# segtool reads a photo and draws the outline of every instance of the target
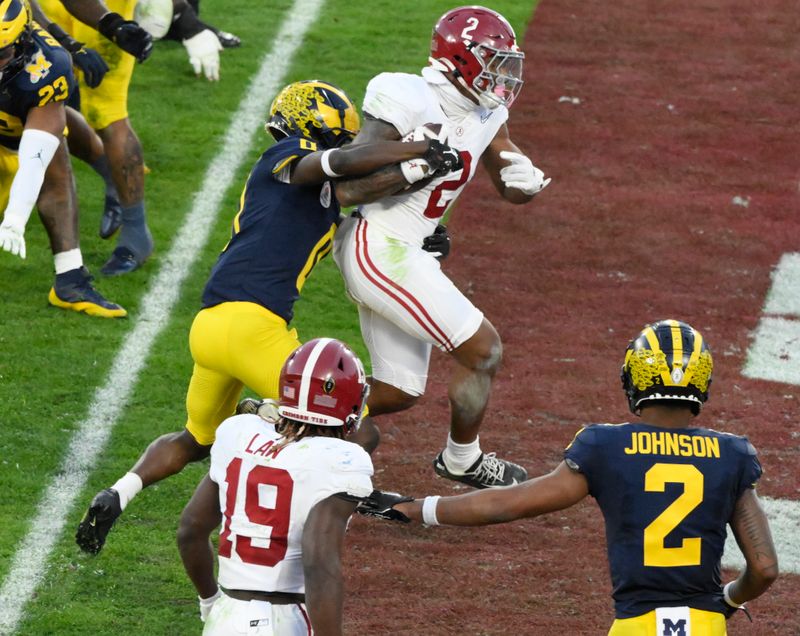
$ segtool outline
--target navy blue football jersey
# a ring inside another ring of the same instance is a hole
[[[583,428],[564,452],[565,462],[587,478],[590,494],[596,498],[605,519],[607,547],[617,618],[631,618],[648,612],[658,607],[687,606],[709,611],[720,611],[720,564],[726,537],[726,527],[739,497],[756,483],[762,472],[754,447],[743,437],[702,428],[670,429],[639,423],[633,424],[595,424]]]
[[[293,307],[311,270],[332,248],[333,236],[339,220],[340,208],[330,181],[315,185],[301,186],[287,183],[291,163],[318,149],[315,143],[302,137],[287,137],[264,152],[252,170],[242,195],[240,209],[234,220],[231,238],[213,268],[203,294],[203,307],[210,307],[224,302],[243,301],[258,303],[290,323],[293,316]]]
[[[0,145],[17,151],[29,110],[35,107],[43,106],[51,102],[65,101],[75,89],[75,83],[70,54],[64,49],[47,33],[35,25],[33,33],[34,52],[32,58],[15,77],[0,89]]]

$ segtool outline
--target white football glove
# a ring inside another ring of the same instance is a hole
[[[220,74],[220,60],[219,53],[222,49],[219,39],[214,32],[209,29],[205,29],[191,38],[182,41],[188,53],[190,62],[196,75],[199,76],[202,72],[209,81],[218,81]]]
[[[26,257],[26,247],[24,237],[25,224],[18,221],[12,218],[4,218],[0,227],[0,249],[4,250],[25,259]]]
[[[520,153],[508,151],[503,151],[499,153],[501,158],[511,162],[510,164],[500,170],[500,176],[505,186],[517,189],[528,195],[535,195],[546,187],[550,183],[551,178],[544,179],[544,174],[541,170],[534,166],[528,157]]]
[[[204,599],[198,596],[200,611],[200,618],[202,622],[205,622],[215,602],[219,599],[221,595],[221,591],[218,589],[216,593],[212,596]]]

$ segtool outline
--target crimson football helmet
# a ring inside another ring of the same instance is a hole
[[[303,344],[290,355],[282,369],[280,378],[278,412],[280,416],[293,421],[320,426],[338,427],[343,425],[348,433],[358,426],[369,391],[369,387],[363,365],[357,356],[343,342],[328,338],[318,338]]]
[[[464,6],[452,10],[443,15],[434,27],[429,61],[432,67],[441,71],[454,73],[458,81],[477,98],[480,104],[487,108],[494,108],[501,104],[510,107],[520,91],[523,84],[522,74],[524,54],[517,45],[514,30],[504,17],[491,9],[479,6]]]
[[[627,348],[621,372],[622,385],[628,399],[630,410],[635,414],[645,401],[681,401],[689,404],[696,416],[699,412],[701,405],[708,400],[713,368],[712,356],[701,334],[689,324],[675,320],[663,320],[647,326],[631,341]]]

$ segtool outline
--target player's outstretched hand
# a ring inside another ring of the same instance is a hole
[[[70,53],[74,64],[83,71],[85,81],[88,87],[95,88],[100,84],[109,68],[106,62],[96,50],[86,47],[82,42],[78,42],[68,34],[56,23],[52,23],[46,28],[60,45]]]
[[[21,226],[12,219],[5,218],[0,226],[0,249],[21,257],[22,259],[26,259],[26,247],[24,237],[24,225]]]
[[[397,521],[409,523],[410,519],[405,514],[393,509],[393,506],[399,503],[410,502],[415,500],[411,497],[404,496],[398,493],[373,490],[373,492],[359,503],[356,510],[359,514],[391,521]]]
[[[500,170],[500,177],[506,187],[518,189],[527,195],[535,195],[546,187],[550,183],[551,178],[545,179],[543,171],[533,165],[528,157],[520,153],[508,151],[501,151],[499,157],[511,163]]]
[[[145,61],[153,51],[153,40],[151,35],[134,21],[124,19],[119,13],[109,12],[102,17],[98,24],[98,31],[117,45],[122,50],[132,55],[140,62]]]
[[[209,81],[218,81],[220,76],[220,58],[219,53],[223,48],[218,37],[212,30],[207,28],[193,36],[182,41],[189,56],[189,61],[193,68],[195,75],[199,76],[201,72]]]

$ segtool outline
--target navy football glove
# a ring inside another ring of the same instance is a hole
[[[48,32],[57,40],[59,44],[71,54],[74,65],[82,70],[87,87],[94,88],[100,84],[109,68],[102,56],[92,48],[86,48],[83,43],[77,41],[70,36],[57,23],[51,23],[47,28]]]
[[[428,236],[423,239],[422,249],[433,254],[437,260],[444,260],[449,255],[451,244],[451,238],[445,225],[438,224],[433,234]]]
[[[356,512],[365,516],[375,517],[386,520],[409,523],[410,519],[404,514],[394,509],[393,506],[399,503],[410,502],[414,500],[412,497],[403,496],[398,493],[373,490],[371,494],[360,502],[356,508]]]
[[[102,17],[98,24],[98,31],[117,45],[122,50],[132,55],[140,62],[145,61],[153,51],[153,37],[135,21],[125,20],[119,13],[109,12]]]

